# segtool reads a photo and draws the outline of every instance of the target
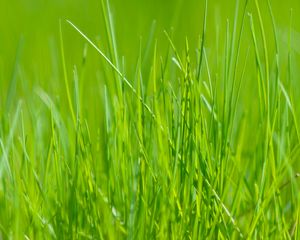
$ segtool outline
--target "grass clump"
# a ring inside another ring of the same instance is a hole
[[[126,57],[119,55],[112,14],[108,1],[101,0],[102,13],[107,41],[105,47],[91,38],[71,20],[61,21],[59,31],[60,56],[62,75],[57,82],[57,87],[44,88],[39,84],[30,82],[19,65],[21,49],[17,51],[16,64],[5,97],[1,97],[0,149],[0,238],[7,239],[235,239],[298,239],[299,199],[298,187],[299,127],[297,104],[298,92],[298,74],[296,54],[293,44],[293,15],[291,11],[287,49],[280,43],[281,36],[271,2],[264,5],[257,1],[236,1],[234,19],[226,21],[225,31],[216,31],[216,41],[212,41],[209,35],[213,26],[209,19],[209,4],[206,0],[202,6],[203,11],[202,28],[197,47],[193,48],[187,37],[183,47],[178,47],[171,31],[165,31],[162,43],[151,34],[144,49],[141,44],[134,67],[126,66]],[[81,62],[68,69],[66,46],[68,42],[64,35],[66,30],[75,32],[84,46]],[[96,75],[91,75],[88,61],[101,61]],[[92,52],[96,52],[102,58],[92,57]]]

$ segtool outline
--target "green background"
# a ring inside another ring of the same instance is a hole
[[[13,70],[17,46],[21,38],[23,39],[23,48],[21,54],[22,61],[19,63],[27,74],[30,81],[42,83],[48,81],[56,70],[61,75],[61,66],[58,62],[59,58],[59,20],[69,19],[93,40],[98,39],[98,43],[105,52],[106,46],[106,38],[101,7],[101,1],[42,1],[32,0],[14,1],[0,0],[0,63],[2,96],[6,90],[5,86]],[[129,68],[137,60],[140,42],[142,46],[146,45],[154,21],[156,22],[155,35],[162,50],[166,47],[167,41],[163,31],[174,32],[174,40],[179,49],[183,49],[185,37],[189,39],[192,50],[196,48],[202,29],[202,22],[204,5],[204,1],[191,0],[185,1],[181,0],[145,1],[124,0],[124,1],[112,0],[110,4],[114,20],[118,50],[120,56],[125,56]],[[220,36],[223,36],[226,28],[226,18],[232,25],[235,6],[235,1],[227,1],[216,0],[208,2],[208,23],[206,48],[215,49],[217,29],[219,29]],[[67,64],[71,66],[80,64],[85,41],[69,26],[63,23],[63,32],[65,44]],[[271,2],[278,27],[288,32],[291,7],[296,16],[300,11],[300,1],[288,1],[275,0]],[[300,24],[298,18],[294,17],[293,28],[296,32],[295,41],[299,41]],[[270,23],[269,15],[266,9],[266,1],[261,1],[263,18]],[[255,10],[251,1],[248,10],[255,14]],[[94,51],[90,50],[88,55],[93,55]],[[239,1],[241,6],[244,1]],[[218,41],[222,43],[222,38]]]

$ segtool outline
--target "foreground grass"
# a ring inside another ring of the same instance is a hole
[[[64,76],[58,87],[64,89],[60,97],[37,86],[31,89],[25,78],[18,83],[14,73],[8,89],[5,102],[1,107],[0,140],[0,236],[4,239],[158,239],[227,239],[252,238],[283,239],[298,238],[299,200],[297,162],[299,155],[299,112],[296,107],[298,72],[293,61],[293,51],[290,36],[287,49],[280,49],[276,21],[270,4],[265,18],[270,19],[273,36],[267,36],[259,2],[255,0],[253,13],[248,13],[248,2],[237,5],[234,23],[228,21],[223,42],[217,43],[217,55],[209,58],[209,50],[206,46],[207,16],[207,5],[204,6],[203,30],[195,58],[187,38],[185,49],[177,49],[170,33],[165,32],[169,47],[166,52],[157,52],[159,42],[149,39],[153,48],[150,66],[143,64],[142,50],[136,64],[134,77],[128,79],[124,59],[118,55],[111,14],[108,5],[103,3],[103,13],[108,39],[108,50],[101,49],[73,23],[69,21],[60,22],[60,38],[62,67]],[[99,77],[98,88],[84,92],[86,51],[81,66],[74,66],[73,76],[69,76],[65,58],[63,30],[70,26],[102,57],[104,74]],[[21,86],[23,97],[16,101],[17,91]],[[247,38],[251,39],[251,45],[245,44]],[[92,121],[90,115],[100,121]]]

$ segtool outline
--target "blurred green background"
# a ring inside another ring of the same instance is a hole
[[[65,46],[65,51],[68,74],[72,75],[73,66],[81,66],[85,42],[79,34],[67,24],[64,20],[69,19],[93,40],[97,43],[104,52],[108,53],[106,36],[100,0],[78,1],[60,1],[56,0],[48,1],[28,0],[16,1],[0,0],[0,96],[6,96],[7,88],[15,68],[16,54],[19,45],[21,45],[20,52],[20,59],[18,59],[18,72],[23,72],[16,77],[25,76],[30,85],[40,85],[47,89],[54,89],[62,77],[62,69],[59,36],[59,19],[63,21],[63,35]],[[185,37],[189,39],[191,49],[197,49],[203,23],[204,1],[194,0],[166,0],[162,1],[156,0],[141,1],[131,0],[111,0],[110,4],[113,15],[119,56],[124,56],[128,76],[133,75],[140,48],[145,49],[150,39],[157,39],[159,54],[163,56],[166,52],[168,42],[163,31],[173,32],[172,36],[178,49],[184,49]],[[209,60],[215,61],[217,41],[220,45],[219,51],[223,51],[227,17],[231,28],[232,27],[236,1],[208,0],[208,17],[205,48],[207,48]],[[272,0],[271,3],[278,27],[282,35],[280,44],[284,47],[287,43],[286,36],[288,32],[290,19],[290,11],[292,7],[295,16],[300,13],[300,4],[298,0]],[[97,72],[101,71],[101,59],[95,51],[88,47],[85,82],[90,86],[95,86]],[[293,37],[294,47],[299,52],[299,35],[300,29],[299,18],[294,18],[292,23],[294,31]],[[264,19],[266,24],[271,24],[267,8],[267,1],[260,1]],[[253,0],[246,11],[253,13],[255,21],[257,21]],[[145,65],[151,58],[151,53],[145,54]],[[250,37],[243,40],[251,42],[249,29],[245,31]],[[239,1],[240,13],[245,1]],[[249,27],[249,19],[247,18],[245,27]],[[0,97],[2,107],[5,97]],[[272,32],[268,32],[268,37],[273,38]],[[272,27],[268,27],[266,31],[272,31]],[[151,31],[155,34],[150,38]],[[249,44],[245,42],[245,47]]]

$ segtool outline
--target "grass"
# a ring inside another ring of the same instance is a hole
[[[31,80],[22,59],[24,39],[19,41],[11,77],[1,77],[0,122],[0,239],[288,239],[299,239],[299,166],[300,142],[298,101],[299,97],[298,56],[294,27],[298,13],[290,10],[284,34],[277,22],[279,5],[270,1],[246,0],[234,1],[233,18],[218,22],[215,27],[211,20],[211,10],[218,4],[206,0],[201,2],[202,18],[197,42],[176,34],[176,29],[162,31],[164,37],[158,37],[154,24],[146,41],[140,38],[140,46],[135,46],[128,40],[121,40],[138,54],[134,60],[120,54],[112,9],[115,4],[102,0],[101,4],[104,38],[93,38],[72,19],[62,19],[57,26],[58,34],[53,52],[54,63],[50,70],[53,77],[45,78],[42,67],[38,67],[36,80]],[[69,43],[73,40],[79,47],[70,51]],[[179,15],[175,15],[173,21],[180,21]],[[177,14],[182,3],[175,6]],[[77,56],[75,62],[68,56]]]

